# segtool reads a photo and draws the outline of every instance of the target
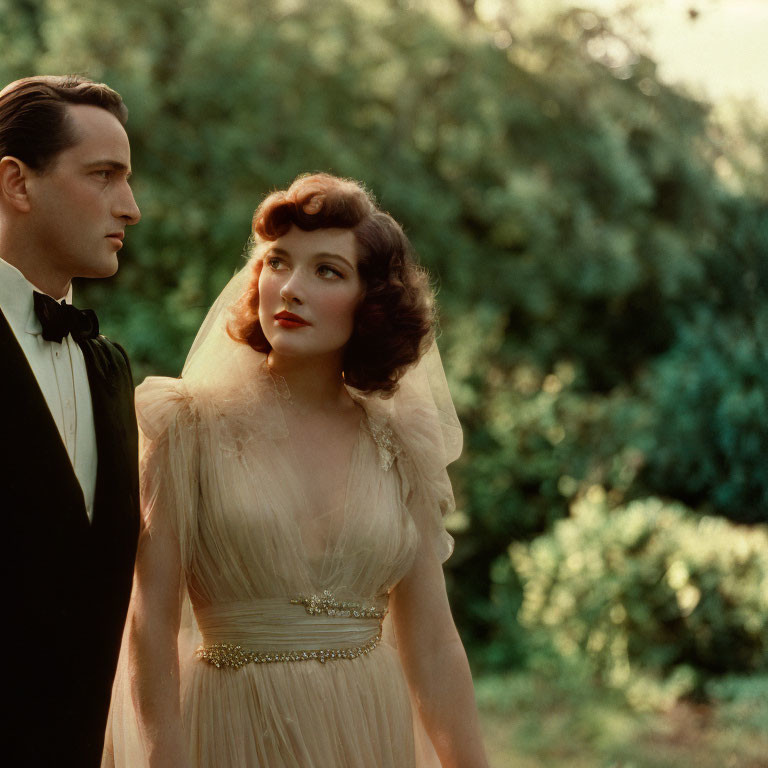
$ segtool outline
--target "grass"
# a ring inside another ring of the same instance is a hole
[[[666,712],[640,713],[633,711],[618,693],[595,688],[590,682],[566,679],[550,680],[536,674],[523,672],[502,676],[483,677],[476,681],[477,700],[492,768],[627,768],[768,768],[768,677],[732,678],[710,688],[711,702],[706,704],[682,701]]]

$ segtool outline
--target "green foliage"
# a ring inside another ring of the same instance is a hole
[[[678,498],[692,508],[745,521],[767,520],[768,473],[760,459],[768,450],[765,347],[768,288],[768,131],[757,122],[741,121],[739,147],[712,126],[706,107],[660,81],[654,64],[617,36],[608,22],[573,10],[507,45],[494,28],[438,20],[427,1],[191,0],[181,5],[159,0],[117,4],[106,0],[0,0],[0,78],[4,83],[32,72],[83,71],[118,88],[129,106],[135,190],[144,220],[128,233],[117,278],[78,285],[78,302],[98,308],[103,329],[129,349],[137,381],[149,374],[178,374],[193,336],[213,297],[241,263],[253,209],[267,192],[305,171],[323,170],[362,179],[402,224],[439,287],[443,355],[466,435],[466,452],[453,472],[459,503],[457,546],[448,574],[454,613],[474,658],[493,668],[523,665],[530,650],[525,631],[513,620],[523,596],[507,555],[509,543],[547,533],[590,488],[603,487],[612,507],[649,495]],[[625,51],[618,62],[598,53],[607,49]],[[715,171],[731,168],[730,187]]]
[[[768,443],[768,351],[762,342],[768,329],[768,312],[761,306],[757,319],[762,332],[742,319],[720,317],[703,308],[697,320],[681,328],[676,345],[655,364],[645,383],[646,395],[653,418],[647,434],[647,463],[642,480],[646,487],[659,488],[693,506],[710,509],[742,522],[765,522],[768,514],[768,468],[765,461],[765,449]]]
[[[700,254],[702,266],[708,276],[686,307],[681,307],[675,342],[668,352],[657,358],[640,381],[638,390],[651,415],[642,436],[647,464],[637,484],[637,493],[662,492],[694,506],[744,522],[768,522],[768,475],[763,458],[768,441],[768,409],[766,405],[766,385],[768,381],[768,311],[768,204],[755,198],[728,199],[723,205],[724,226],[718,240],[707,245]]]
[[[730,676],[720,679],[712,680],[707,687],[707,694],[718,707],[719,720],[726,727],[734,728],[746,726],[768,734],[768,675],[749,675],[747,676]]]
[[[558,522],[550,534],[511,549],[511,558],[524,584],[524,599],[519,618],[526,627],[545,632],[559,656],[584,659],[605,684],[624,690],[630,702],[637,707],[667,706],[681,695],[700,687],[705,678],[736,672],[749,672],[768,668],[768,532],[735,526],[720,518],[696,516],[682,506],[651,499],[632,503],[608,514],[603,504],[584,499],[573,505],[573,518]]]

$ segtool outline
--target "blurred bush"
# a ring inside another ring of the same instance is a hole
[[[708,276],[686,307],[680,307],[675,342],[638,377],[638,398],[648,407],[649,417],[643,429],[643,450],[646,461],[635,488],[636,494],[657,493],[675,497],[691,507],[747,523],[765,523],[768,519],[768,468],[764,459],[768,441],[768,306],[765,288],[768,284],[768,203],[745,197],[728,201],[721,207],[725,224],[719,240],[700,250],[701,267]]]
[[[601,767],[655,768],[764,768],[768,751],[768,676],[736,676],[719,678],[710,685],[713,706],[690,700],[679,702],[670,710],[641,712],[629,705],[622,692],[592,685],[588,677],[570,664],[562,665],[557,676],[527,670],[476,679],[476,694],[491,765],[525,768],[592,768]]]
[[[571,519],[559,521],[551,532],[527,545],[517,544],[511,548],[511,558],[523,584],[524,597],[519,619],[528,628],[543,634],[559,656],[583,659],[603,683],[623,690],[631,703],[640,709],[671,705],[680,695],[703,690],[706,680],[728,673],[768,670],[768,533],[731,524],[724,519],[698,516],[678,504],[647,498],[608,513],[604,503],[584,498],[573,505]]]
[[[707,695],[717,706],[718,719],[723,725],[734,729],[745,726],[749,727],[768,735],[768,675],[762,675],[752,675],[730,676],[710,681],[707,687]]]
[[[740,318],[719,317],[704,307],[694,322],[681,327],[676,344],[655,363],[643,387],[651,417],[644,451],[647,461],[638,485],[661,490],[693,507],[725,515],[737,521],[748,523],[765,522],[768,505],[768,464],[765,459],[768,436],[768,351],[762,339],[768,339],[768,308],[762,306],[757,311],[762,333]]]

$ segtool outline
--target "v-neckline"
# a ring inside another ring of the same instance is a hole
[[[299,463],[292,437],[288,437],[290,457],[295,468],[292,473],[297,483],[298,500],[307,518],[294,517],[297,539],[302,551],[304,560],[313,571],[319,566],[318,574],[325,571],[339,543],[347,533],[351,518],[349,506],[350,500],[350,492],[354,479],[353,467],[358,463],[361,448],[367,429],[368,416],[364,405],[353,398],[356,407],[359,411],[359,419],[346,460],[346,471],[340,485],[341,491],[338,504],[327,506],[321,511],[314,509],[310,494],[311,484],[306,481],[299,481]],[[318,543],[322,542],[315,552],[315,547],[308,547],[302,527],[308,524],[324,527],[323,534]]]

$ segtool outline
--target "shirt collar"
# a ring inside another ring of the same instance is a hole
[[[45,293],[29,281],[17,268],[0,258],[0,308],[8,321],[15,328],[23,329],[28,333],[38,335],[42,333],[41,325],[34,311],[33,292]],[[70,282],[70,286],[64,299],[67,303],[72,304],[72,286]]]

